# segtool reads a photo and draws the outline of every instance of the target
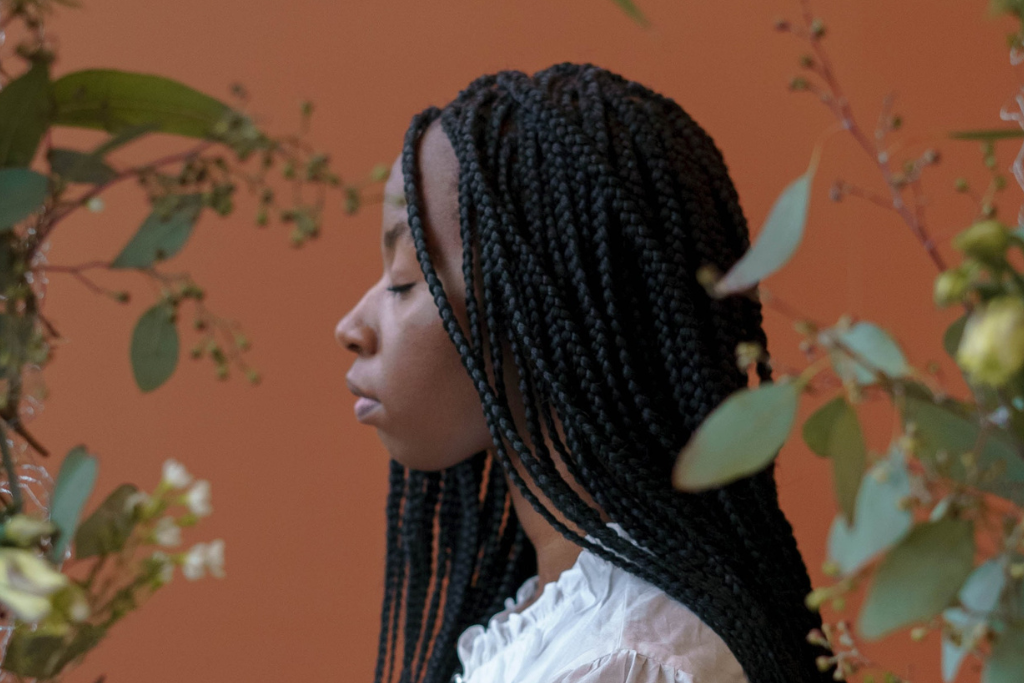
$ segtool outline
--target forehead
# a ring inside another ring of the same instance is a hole
[[[424,231],[432,256],[447,259],[457,254],[460,262],[462,246],[459,225],[458,191],[459,169],[457,157],[439,122],[435,121],[425,131],[419,143],[419,192],[421,199]],[[402,245],[413,245],[408,228],[408,216],[405,198],[401,153],[392,164],[391,172],[384,188],[384,199],[381,242],[385,258]]]

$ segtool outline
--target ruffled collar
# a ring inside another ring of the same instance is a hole
[[[517,591],[515,597],[506,599],[504,609],[491,617],[486,626],[478,624],[469,627],[460,636],[457,643],[457,651],[465,675],[491,660],[514,641],[534,633],[542,633],[546,623],[565,612],[578,613],[605,599],[611,587],[611,573],[616,570],[616,566],[584,548],[573,565],[562,572],[556,580],[547,583],[535,601],[523,609],[522,605],[534,596],[540,578],[536,575],[527,579]],[[624,538],[630,538],[616,522],[606,524]],[[587,534],[586,540],[602,545],[597,539]]]

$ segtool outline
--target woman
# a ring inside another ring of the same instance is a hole
[[[376,681],[494,683],[792,683],[830,679],[814,665],[822,650],[804,639],[821,619],[802,605],[810,584],[788,523],[778,506],[772,468],[717,490],[692,495],[673,490],[669,476],[676,456],[699,424],[727,395],[748,384],[733,355],[738,341],[765,342],[759,303],[748,298],[710,299],[695,274],[706,263],[725,271],[749,246],[748,229],[720,154],[707,134],[673,101],[593,65],[559,64],[531,76],[513,71],[480,77],[442,110],[431,107],[414,118],[386,186],[382,230],[383,276],[337,325],[336,337],[358,355],[347,377],[360,422],[374,426],[391,457],[386,574]],[[760,381],[770,381],[770,368],[759,363]]]

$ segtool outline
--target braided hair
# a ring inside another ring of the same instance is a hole
[[[402,156],[408,219],[419,262],[443,323],[477,389],[495,446],[440,472],[417,471],[391,460],[385,586],[375,683],[449,683],[458,668],[456,639],[468,626],[485,623],[537,568],[536,554],[512,508],[508,480],[567,539],[664,590],[721,635],[752,683],[802,683],[832,678],[816,668],[815,657],[828,652],[805,639],[821,618],[803,605],[811,584],[788,522],[778,505],[773,466],[723,487],[699,493],[682,493],[670,485],[675,457],[707,415],[748,380],[733,360],[736,343],[753,340],[766,347],[759,301],[744,297],[711,299],[695,276],[705,263],[726,271],[749,247],[748,228],[721,154],[705,131],[672,100],[596,66],[562,63],[532,75],[510,70],[476,79],[443,109],[431,107],[412,118]],[[469,329],[463,331],[427,253],[416,142],[438,118],[459,162],[458,201]],[[518,434],[508,403],[502,370],[508,350],[517,371],[529,434]],[[560,476],[544,439],[543,426],[570,475],[632,540],[623,538]],[[600,543],[584,538],[557,519],[533,493],[505,450],[510,444],[532,482],[565,518]],[[764,359],[756,365],[761,382],[771,382],[771,369]],[[482,274],[482,303],[474,292],[474,273]],[[566,443],[557,438],[553,414],[561,421]]]

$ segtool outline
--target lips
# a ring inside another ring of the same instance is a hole
[[[359,398],[354,405],[355,415],[358,421],[363,421],[366,416],[380,406],[380,402],[376,397],[362,389],[346,377],[346,383],[350,391]]]
[[[348,388],[355,396],[370,399],[379,402],[376,396],[364,390],[363,390],[350,379],[346,376],[346,383]]]

